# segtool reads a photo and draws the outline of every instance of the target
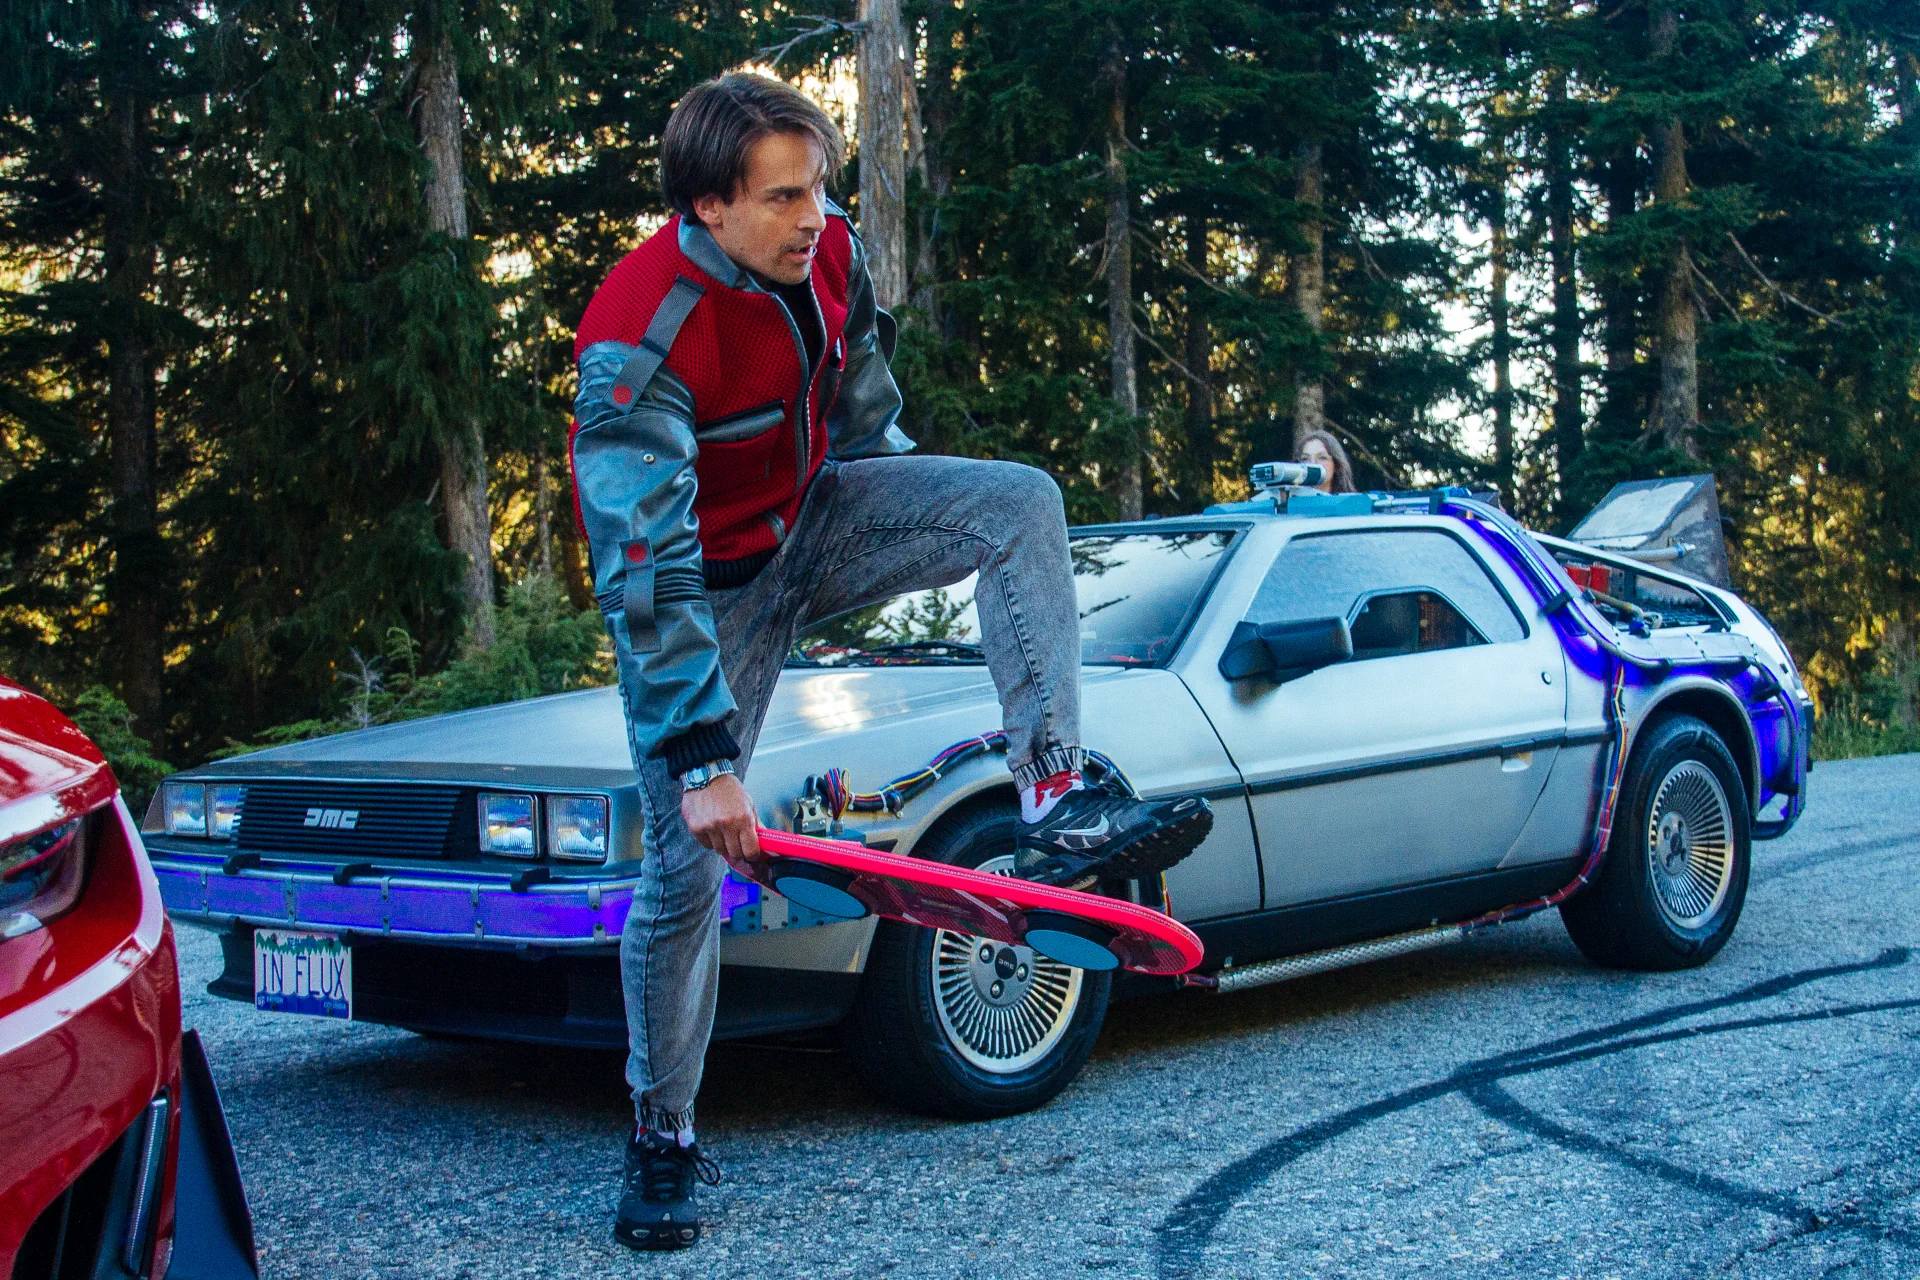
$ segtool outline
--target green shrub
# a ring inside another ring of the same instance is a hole
[[[612,679],[611,653],[602,617],[597,609],[574,611],[562,586],[551,577],[532,575],[509,588],[504,605],[492,610],[496,641],[490,649],[481,649],[471,642],[471,626],[460,656],[437,673],[419,674],[419,645],[403,627],[389,630],[384,653],[370,660],[354,652],[355,669],[337,676],[352,689],[343,712],[336,717],[296,721],[264,730],[248,742],[233,742],[213,756],[217,759],[341,732],[606,684]]]
[[[1862,690],[1840,689],[1827,695],[1823,713],[1817,718],[1813,738],[1813,757],[1817,760],[1837,760],[1920,751],[1920,730],[1899,724],[1881,689],[1870,687]]]
[[[161,779],[174,772],[174,767],[152,755],[151,742],[135,733],[133,714],[125,703],[106,687],[94,685],[80,694],[69,712],[71,719],[99,748],[120,782],[123,796],[137,819],[144,811]]]

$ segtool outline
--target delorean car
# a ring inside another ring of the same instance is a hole
[[[1466,490],[1332,496],[1289,486],[1287,466],[1256,467],[1256,498],[1195,515],[1072,530],[1083,658],[1083,738],[1139,794],[1202,792],[1217,815],[1205,845],[1157,881],[1103,887],[1173,913],[1205,941],[1205,961],[1181,980],[1080,971],[1022,949],[885,920],[834,921],[735,878],[726,883],[717,1039],[836,1033],[864,1080],[901,1106],[960,1118],[1003,1115],[1044,1104],[1082,1069],[1113,996],[1175,984],[1213,994],[1457,941],[1496,923],[1555,907],[1582,953],[1599,965],[1661,971],[1705,963],[1733,933],[1745,898],[1752,841],[1784,834],[1805,806],[1812,704],[1779,635],[1737,594],[1646,561],[1532,533]],[[648,856],[617,689],[600,688],[368,729],[223,760],[167,780],[142,827],[173,918],[218,931],[226,965],[211,991],[267,1009],[354,1018],[439,1035],[615,1047],[627,1040],[616,959],[623,920]],[[967,582],[818,624],[796,637],[746,780],[766,826],[845,835],[905,855],[1010,872],[1017,807]],[[857,802],[833,812],[820,802],[831,770],[844,769]]]

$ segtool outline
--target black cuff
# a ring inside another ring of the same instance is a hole
[[[722,721],[699,726],[663,742],[650,754],[666,759],[671,775],[677,779],[690,769],[720,760],[735,760],[740,754],[740,746]]]
[[[730,560],[704,559],[703,564],[704,585],[711,589],[732,589],[749,584],[776,556],[777,548],[770,548],[741,558]]]

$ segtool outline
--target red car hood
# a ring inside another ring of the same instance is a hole
[[[0,844],[27,836],[108,803],[117,787],[114,778],[97,749],[74,724],[45,701],[0,678]]]

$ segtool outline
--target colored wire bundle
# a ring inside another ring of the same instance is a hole
[[[852,791],[845,768],[829,768],[821,777],[820,796],[836,822],[845,812],[898,814],[907,803],[944,775],[953,766],[989,752],[1004,752],[1008,745],[1007,734],[1000,729],[949,745],[918,770],[895,778],[876,792],[862,793]]]
[[[1004,730],[995,730],[949,745],[918,770],[894,779],[874,793],[853,792],[846,769],[832,766],[815,779],[815,790],[836,823],[846,812],[898,814],[912,800],[953,767],[989,752],[1006,752],[1009,738]],[[1090,749],[1084,751],[1088,762],[1096,766],[1103,778],[1111,779],[1133,796],[1139,795],[1128,777],[1110,757]]]

